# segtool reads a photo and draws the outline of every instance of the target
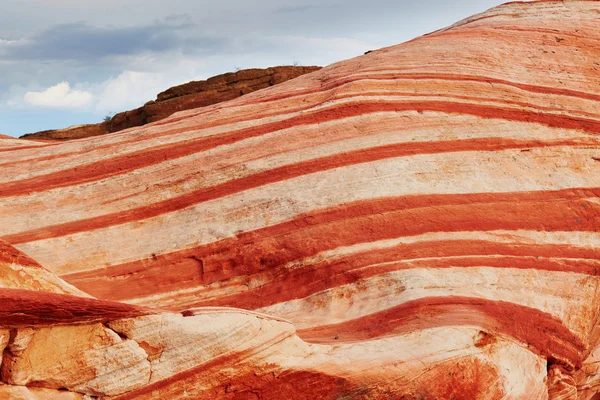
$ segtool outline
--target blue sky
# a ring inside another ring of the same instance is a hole
[[[63,128],[71,125],[100,122],[105,115],[137,107],[171,86],[238,69],[279,65],[325,65],[361,54],[368,50],[400,43],[420,35],[449,25],[461,19],[503,3],[496,0],[371,0],[367,1],[337,0],[222,0],[218,2],[203,0],[2,0],[0,19],[0,133],[16,136],[42,130]]]

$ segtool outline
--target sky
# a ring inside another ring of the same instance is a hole
[[[64,128],[72,125],[101,122],[105,116],[140,106],[171,86],[245,68],[264,68],[277,65],[326,65],[362,54],[366,51],[400,43],[441,28],[502,3],[496,0],[154,0],[2,0],[0,16],[0,133],[15,136],[42,130]]]

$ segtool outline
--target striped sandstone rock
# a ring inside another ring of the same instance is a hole
[[[207,307],[172,313],[62,293],[65,283],[56,287],[59,279],[46,272],[35,290],[0,288],[0,348],[2,355],[0,373],[0,399],[152,399],[191,398],[243,399],[248,398],[279,399],[285,396],[296,399],[323,399],[356,398],[387,399],[407,395],[440,398],[495,398],[503,394],[522,396],[546,396],[545,360],[512,341],[492,337],[474,327],[435,328],[363,343],[310,344],[300,339],[291,321],[254,312],[231,308]],[[40,268],[31,259],[3,243],[3,262],[13,268]],[[506,370],[498,360],[511,360],[520,362],[512,371]],[[13,283],[26,287],[31,278],[29,273]],[[440,337],[449,334],[453,339],[451,348]]]
[[[598,376],[600,227],[600,1],[566,0],[509,3],[404,44],[378,50],[230,102],[178,113],[157,123],[121,133],[63,143],[0,143],[0,222],[2,238],[69,283],[99,299],[184,312],[115,320],[107,325],[130,340],[161,346],[155,326],[173,327],[208,315],[220,321],[225,310],[199,307],[234,307],[283,318],[287,321],[227,310],[225,323],[199,319],[173,331],[231,340],[219,348],[225,359],[194,359],[173,375],[158,373],[159,380],[118,394],[122,398],[179,398],[187,395],[224,398],[282,398],[338,398],[591,399],[600,388]],[[240,353],[230,350],[251,341]]]

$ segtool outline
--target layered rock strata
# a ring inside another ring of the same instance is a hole
[[[50,281],[46,270],[36,290],[0,288],[0,349],[2,353],[0,373],[0,399],[166,399],[170,398],[279,399],[285,396],[296,399],[389,398],[409,395],[442,398],[493,398],[502,394],[521,396],[546,394],[544,360],[511,341],[493,337],[473,327],[435,328],[361,343],[309,344],[298,337],[294,326],[290,321],[258,313],[229,308],[203,308],[186,310],[182,313],[167,313],[135,306],[64,294],[65,283],[56,286],[57,277]],[[38,268],[31,259],[4,244],[2,268]],[[520,361],[518,368],[510,372],[497,366],[498,358]],[[454,337],[452,351],[448,351],[448,343],[439,343],[440,335]],[[22,276],[22,285],[26,288],[32,274]],[[520,386],[515,387],[517,372]]]
[[[4,239],[77,288],[103,300],[173,311],[112,319],[102,325],[118,335],[92,334],[81,341],[107,352],[122,341],[135,341],[148,356],[127,366],[149,378],[103,395],[125,398],[282,398],[295,398],[592,399],[600,387],[598,376],[600,221],[600,1],[542,1],[509,3],[402,45],[382,49],[226,103],[181,112],[159,122],[121,133],[69,142],[24,146],[0,145],[0,224]],[[99,390],[94,381],[64,381],[69,390],[90,395]],[[6,383],[31,386],[48,381],[44,372],[30,372],[22,361],[22,375],[36,378]],[[200,356],[184,346],[190,343],[209,343]],[[170,376],[163,362],[184,365]],[[34,355],[52,341],[30,350]]]

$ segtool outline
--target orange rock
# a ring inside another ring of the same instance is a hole
[[[24,289],[56,293],[69,294],[86,297],[90,296],[73,286],[68,284],[51,273],[34,260],[19,251],[9,244],[0,239],[0,288]]]
[[[593,399],[600,390],[598,360],[600,297],[600,67],[593,61],[600,58],[600,1],[566,0],[509,3],[410,42],[376,51],[227,102],[179,112],[163,120],[118,134],[61,143],[18,142],[0,137],[0,223],[3,239],[94,299],[13,289],[1,289],[0,328],[10,330],[3,381],[79,393],[123,399],[210,398],[453,399]],[[62,360],[60,343],[71,340],[82,365]],[[33,267],[27,273],[46,287],[62,285]],[[189,95],[181,88],[163,95],[166,103]],[[7,280],[20,287],[19,276],[7,269]],[[10,250],[6,259],[31,262]],[[81,382],[71,371],[82,367]]]
[[[8,385],[0,384],[0,399],[13,400],[90,400],[90,397],[77,393],[40,388]]]

